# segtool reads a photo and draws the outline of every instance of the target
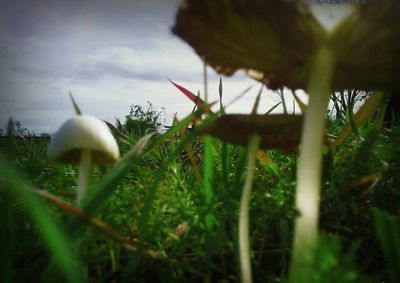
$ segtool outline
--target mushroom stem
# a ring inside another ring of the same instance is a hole
[[[81,152],[81,158],[78,171],[79,171],[78,181],[77,188],[76,202],[78,206],[81,206],[83,198],[85,197],[87,191],[89,178],[90,176],[90,171],[92,155],[91,150],[87,149],[82,149]]]
[[[257,135],[253,135],[250,139],[248,144],[247,159],[247,172],[242,194],[240,206],[239,225],[239,250],[240,256],[241,278],[241,283],[248,283],[252,282],[252,274],[251,267],[250,250],[249,227],[249,206],[251,191],[253,180],[255,168],[255,161],[256,153],[258,149],[260,141],[260,137]]]
[[[317,243],[319,214],[319,205],[322,164],[323,137],[325,128],[325,115],[329,101],[331,89],[331,82],[334,66],[334,57],[333,52],[327,44],[322,44],[315,56],[311,66],[309,83],[308,88],[309,96],[309,100],[304,123],[301,142],[301,151],[299,159],[297,174],[296,203],[296,207],[300,215],[296,218],[294,232],[294,239],[289,277],[289,282],[312,282],[312,271],[315,255],[315,251]]]

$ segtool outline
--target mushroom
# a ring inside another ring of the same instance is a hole
[[[179,10],[173,32],[189,43],[202,58],[219,73],[229,75],[240,69],[274,89],[285,87],[292,89],[304,89],[309,95],[309,101],[305,117],[301,141],[301,150],[298,165],[296,196],[296,204],[299,214],[295,224],[294,241],[289,276],[290,282],[311,282],[318,233],[321,160],[325,115],[331,91],[348,89],[377,90],[398,89],[400,82],[397,77],[400,70],[400,26],[396,24],[400,15],[397,2],[393,0],[366,4],[351,5],[352,11],[331,30],[327,30],[313,15],[307,1],[247,0],[218,1],[210,0],[199,1],[193,0],[186,0]]]
[[[109,129],[104,122],[94,117],[84,115],[80,115],[69,120],[64,123],[50,142],[47,153],[49,158],[64,163],[79,164],[79,172],[76,201],[77,205],[81,205],[86,194],[90,175],[90,170],[91,164],[111,164],[116,162],[119,158],[119,148],[114,138]]]

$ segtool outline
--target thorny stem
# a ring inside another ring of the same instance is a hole
[[[292,256],[289,276],[290,282],[312,282],[312,272],[314,261],[316,247],[318,239],[319,203],[320,194],[322,163],[323,138],[325,127],[325,115],[328,105],[331,89],[331,82],[334,65],[334,59],[333,52],[327,44],[323,44],[316,53],[312,63],[308,88],[309,96],[309,102],[305,116],[301,144],[301,151],[299,159],[297,175],[296,202],[296,207],[300,214],[295,222],[293,251]]]
[[[81,152],[81,158],[79,166],[79,174],[77,187],[77,191],[76,202],[78,206],[81,206],[83,198],[85,197],[87,191],[90,174],[91,161],[92,157],[91,155],[91,151],[84,148]]]
[[[255,169],[255,165],[256,153],[258,149],[260,141],[260,137],[257,135],[253,135],[249,141],[247,155],[247,170],[246,177],[242,194],[240,206],[239,227],[239,248],[240,256],[241,278],[241,283],[248,283],[252,282],[252,274],[251,267],[250,250],[249,227],[249,206],[251,191]]]

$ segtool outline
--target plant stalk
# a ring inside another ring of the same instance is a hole
[[[79,171],[78,181],[77,188],[76,205],[81,206],[83,200],[87,192],[88,184],[90,176],[91,162],[92,158],[91,153],[91,151],[86,149],[82,149],[81,154],[81,158],[78,171]]]
[[[318,237],[319,206],[321,179],[322,163],[323,138],[325,130],[325,116],[330,97],[332,76],[334,67],[334,59],[333,52],[327,44],[322,44],[315,56],[311,66],[309,84],[308,83],[309,100],[304,123],[301,142],[301,149],[297,172],[296,203],[296,208],[300,214],[295,221],[293,249],[289,275],[289,282],[312,282],[312,274]]]
[[[251,252],[250,248],[249,229],[249,205],[254,174],[255,169],[255,165],[256,153],[258,149],[260,141],[260,137],[257,135],[253,135],[249,141],[247,152],[247,170],[246,177],[242,194],[240,206],[239,225],[239,250],[240,256],[241,278],[241,283],[248,283],[252,282],[251,258],[250,254]]]
[[[203,74],[204,90],[204,99],[205,103],[208,103],[208,81],[207,68],[207,64],[208,63],[204,62],[203,67]]]

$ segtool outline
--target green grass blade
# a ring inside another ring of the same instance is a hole
[[[14,223],[13,218],[11,199],[8,194],[0,194],[0,265],[1,269],[0,276],[0,282],[13,282],[13,276],[14,270],[13,263],[15,250],[14,239],[15,228],[13,224]]]
[[[213,122],[218,118],[218,114],[213,114],[201,124],[197,127],[178,144],[170,154],[167,159],[161,167],[156,176],[150,188],[148,193],[145,198],[144,205],[141,216],[139,220],[138,228],[140,232],[139,239],[139,245],[138,250],[139,252],[131,257],[123,274],[123,282],[129,281],[134,275],[137,270],[138,266],[141,261],[142,250],[147,239],[149,235],[149,231],[147,223],[149,222],[151,211],[158,187],[163,179],[165,173],[168,169],[170,164],[172,164],[180,152],[186,147],[188,143],[201,133],[209,124]],[[182,125],[182,120],[181,122],[177,125]]]
[[[199,115],[203,112],[201,110],[197,110],[175,125],[164,134],[155,139],[146,149],[144,148],[149,142],[152,135],[148,135],[142,138],[120,161],[115,167],[109,170],[100,182],[94,189],[92,194],[87,197],[83,204],[83,210],[88,213],[95,215],[95,213],[114,191],[117,186],[121,183],[123,178],[131,167],[137,163],[141,157],[142,157],[167,139],[172,137],[176,132],[185,127],[191,122],[193,118]]]
[[[348,121],[332,145],[332,149],[335,150],[344,142],[351,133],[353,127],[358,127],[367,121],[377,110],[385,101],[386,95],[382,92],[375,92],[375,94],[370,97],[354,116],[352,123]]]
[[[78,259],[71,249],[70,242],[67,237],[61,226],[55,218],[50,215],[44,204],[35,194],[33,190],[19,173],[14,169],[12,169],[8,161],[1,156],[0,157],[0,170],[3,176],[7,176],[7,178],[0,178],[0,182],[6,189],[7,194],[11,194],[15,197],[24,199],[25,206],[29,214],[38,227],[38,229],[45,245],[54,259],[60,270],[64,273],[65,277],[68,282],[83,282],[81,275],[78,271]]]
[[[76,115],[82,115],[82,113],[78,105],[73,97],[71,92],[69,92],[69,96],[73,105],[74,110]]]
[[[135,140],[132,138],[126,135],[117,129],[114,125],[107,121],[103,120],[107,125],[108,127],[114,135],[115,136],[123,143],[127,145],[131,145],[134,144]]]
[[[400,218],[388,214],[381,211],[377,209],[374,209],[373,212],[375,220],[375,225],[379,240],[380,240],[381,246],[387,260],[390,277],[392,283],[396,283],[400,277],[400,268],[399,270],[400,262]]]
[[[231,153],[230,148],[228,143],[223,142],[221,146],[221,154],[222,172],[222,178],[226,184],[227,185],[229,178],[229,171],[230,155]]]
[[[172,127],[155,141],[152,145],[153,148],[160,145],[163,142],[168,139],[173,137],[178,131],[183,129],[187,127],[192,121],[198,117],[200,117],[203,112],[203,108],[199,108],[199,109],[192,113],[182,120],[180,121]]]
[[[107,172],[101,181],[96,187],[93,194],[89,195],[88,197],[84,202],[83,206],[83,210],[88,213],[91,214],[95,213],[101,206],[114,190],[122,181],[127,172],[141,157],[145,151],[145,149],[153,135],[154,134],[150,134],[145,136],[140,140],[137,143],[120,161],[114,168]]]
[[[212,137],[208,135],[204,137],[204,158],[203,163],[204,177],[203,184],[205,201],[207,204],[211,204],[213,199],[214,195],[212,188],[213,168],[213,152]]]
[[[151,210],[153,201],[158,187],[163,178],[164,174],[169,167],[170,164],[174,161],[176,157],[185,147],[188,143],[201,133],[203,132],[206,127],[213,122],[218,118],[218,114],[212,114],[205,120],[204,120],[202,124],[198,126],[177,145],[164,164],[158,172],[146,197],[143,210],[139,224],[140,238],[142,242],[147,239],[148,233],[147,224],[149,220]]]
[[[203,169],[204,173],[203,182],[203,189],[205,204],[208,211],[213,204],[214,194],[212,186],[213,174],[213,151],[214,151],[212,143],[212,137],[208,135],[204,139],[204,150]],[[207,231],[211,231],[214,223],[212,214],[209,211],[205,216],[205,223]]]

